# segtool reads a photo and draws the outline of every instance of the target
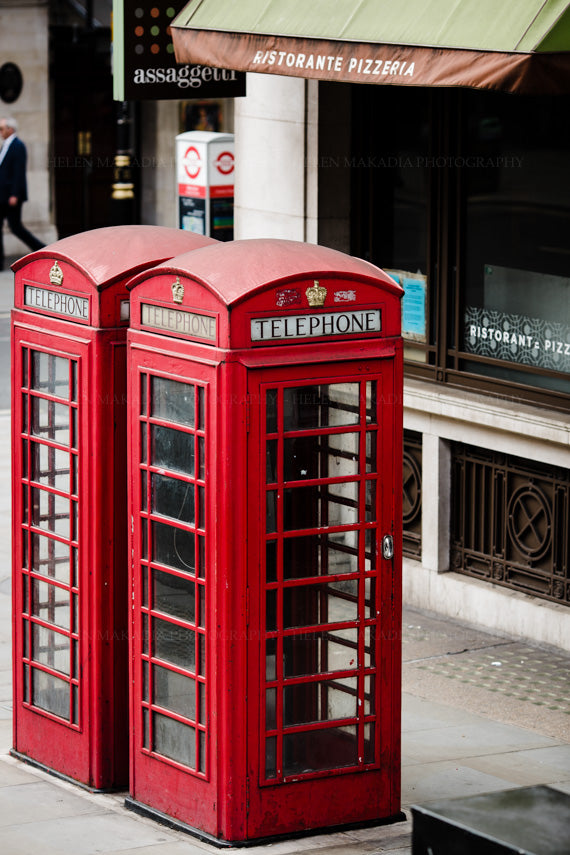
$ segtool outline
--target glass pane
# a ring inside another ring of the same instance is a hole
[[[32,524],[44,530],[49,531],[66,538],[70,536],[70,503],[69,499],[47,492],[38,488],[31,488],[32,506]]]
[[[354,573],[358,572],[358,531],[336,532],[330,535],[311,535],[284,539],[283,543],[284,557],[283,575],[286,580],[313,576]]]
[[[152,510],[157,513],[190,524],[194,524],[195,518],[195,488],[193,484],[170,477],[151,472],[152,502]]]
[[[201,486],[198,486],[198,527],[203,530],[205,527],[205,488]]]
[[[277,591],[274,589],[266,591],[266,627],[268,631],[273,631],[277,629]]]
[[[70,456],[68,452],[38,443],[31,442],[30,446],[31,456],[31,480],[64,492],[70,492]]]
[[[357,677],[331,681],[306,683],[285,687],[283,691],[283,717],[285,726],[292,726],[307,723],[357,717]]]
[[[266,544],[266,581],[269,583],[277,581],[277,541],[268,541]]]
[[[185,531],[173,526],[156,521],[152,521],[153,553],[153,561],[178,569],[194,573],[195,567],[195,536],[193,532]]]
[[[369,481],[366,482],[366,509],[365,518],[366,522],[372,522],[376,520],[377,516],[377,501],[376,503],[377,484],[376,480]]]
[[[51,584],[34,579],[32,582],[32,614],[45,621],[65,629],[69,629],[70,625],[70,595],[68,591],[64,589]]]
[[[205,628],[205,587],[202,585],[198,585],[199,612],[199,619],[198,624],[201,628]]]
[[[70,687],[67,682],[59,678],[36,669],[32,669],[32,703],[37,707],[69,721],[70,693]]]
[[[266,642],[266,681],[277,680],[276,660],[277,648],[277,639],[268,639]]]
[[[367,423],[372,424],[376,424],[378,420],[377,411],[377,393],[378,381],[368,381],[366,384],[366,405]]]
[[[205,538],[199,535],[198,538],[199,563],[198,574],[199,578],[204,579],[206,574],[205,546]]]
[[[357,424],[359,420],[359,383],[341,383],[320,386],[310,385],[284,389],[284,412],[283,425],[285,431],[314,429],[325,426],[337,426]]]
[[[70,442],[69,419],[69,409],[67,405],[32,396],[31,401],[31,433],[35,436],[45,438],[63,445],[69,446]]]
[[[375,760],[375,726],[372,722],[364,725],[364,763],[373,763]]]
[[[377,617],[376,610],[376,599],[377,581],[375,577],[372,577],[365,580],[365,619],[374,619]]]
[[[365,572],[376,571],[376,531],[373,529],[367,529],[365,533]]]
[[[289,488],[284,490],[284,507],[283,514],[285,531],[328,526],[352,525],[358,522],[358,481],[337,484],[306,487]]]
[[[195,584],[193,579],[187,579],[155,569],[152,570],[153,584],[153,608],[193,623],[195,622]]]
[[[277,492],[273,490],[266,492],[266,530],[268,533],[272,533],[276,531],[277,519]]]
[[[71,372],[71,383],[70,400],[77,403],[78,377],[78,367],[77,362],[71,360],[70,364]]]
[[[142,662],[142,700],[148,703],[149,699],[149,665],[148,661],[144,660]]]
[[[326,447],[327,438],[319,436],[306,436],[302,437],[287,438],[284,441],[284,458],[283,462],[284,472],[284,481],[296,481],[306,479],[316,479],[322,477],[327,477],[326,470],[326,461],[323,457]]]
[[[285,734],[283,738],[283,755],[284,767],[283,772],[285,776],[307,772],[320,771],[354,765],[358,763],[358,742],[356,725],[323,729],[303,733]]]
[[[70,549],[68,545],[39,534],[31,533],[32,547],[32,567],[33,571],[53,578],[68,585],[70,581]]]
[[[205,430],[205,391],[204,387],[197,387],[198,391],[198,430]]]
[[[154,742],[153,749],[160,754],[194,769],[196,760],[196,751],[195,728],[158,713],[153,713],[153,732]]]
[[[266,445],[266,482],[269,484],[274,484],[277,480],[277,464],[278,442],[275,438],[272,440],[267,440]]]
[[[276,715],[277,693],[277,688],[271,688],[266,690],[266,730],[274,730],[276,727]]]
[[[360,433],[347,433],[328,437],[328,453],[326,461],[326,477],[346,477],[358,475],[360,471],[359,459],[360,453]]]
[[[206,698],[205,685],[202,683],[197,683],[197,687],[199,699],[199,721],[202,725],[206,723]]]
[[[265,743],[266,747],[265,758],[265,774],[268,779],[276,777],[276,758],[277,738],[274,736],[266,739]]]
[[[172,428],[154,425],[151,428],[152,447],[151,452],[151,465],[161,467],[194,476],[194,435]]]
[[[153,632],[153,655],[177,666],[190,670],[195,671],[195,632],[191,629],[186,628],[158,618],[152,618]]]
[[[142,718],[143,722],[142,727],[143,732],[142,737],[143,748],[149,748],[149,710],[143,707],[142,714]]]
[[[69,359],[36,351],[32,351],[32,381],[31,388],[60,398],[69,399]]]
[[[197,436],[198,450],[198,477],[201,481],[205,479],[205,439],[201,436]]]
[[[198,633],[197,638],[199,642],[199,663],[198,672],[200,676],[205,677],[206,671],[205,663],[206,657],[206,639],[205,635]]]
[[[140,439],[140,456],[142,464],[147,462],[147,422],[141,422],[140,429],[141,434]]]
[[[196,715],[196,695],[195,682],[192,678],[153,664],[153,703],[188,718],[195,719]]]
[[[313,585],[298,587],[286,588],[283,593],[284,628],[289,628],[322,624],[354,621],[358,620],[358,580],[348,580],[344,582],[331,583],[326,585]]]
[[[376,631],[376,626],[369,626],[365,628],[365,644],[364,667],[367,668],[372,668],[376,667],[376,655],[375,651]]]
[[[195,387],[191,384],[158,377],[151,377],[151,414],[155,417],[193,427],[195,423]]]
[[[375,694],[375,689],[376,681],[374,675],[366,675],[364,679],[364,716],[374,715],[376,711]]]
[[[368,431],[366,435],[366,473],[377,473],[378,469],[378,433],[375,431]]]
[[[70,674],[70,641],[68,637],[60,633],[42,626],[32,624],[32,659],[37,662],[68,675]]]
[[[277,432],[277,416],[278,394],[276,389],[269,389],[266,394],[266,433],[273,433]]]
[[[78,417],[78,408],[71,407],[71,412],[72,434],[71,447],[78,450],[79,442]]]
[[[358,653],[358,629],[348,629],[304,634],[293,636],[286,636],[283,640],[283,664],[285,677],[293,677],[337,671],[347,671],[358,667],[357,657]]]

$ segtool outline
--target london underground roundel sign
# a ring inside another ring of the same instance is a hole
[[[215,161],[215,168],[223,175],[228,175],[233,172],[235,163],[234,154],[229,151],[222,151],[217,157]]]
[[[183,161],[184,170],[191,179],[195,180],[199,175],[202,165],[199,152],[196,147],[191,146],[186,150]]]

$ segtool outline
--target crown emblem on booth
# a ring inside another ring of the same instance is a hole
[[[59,286],[63,283],[63,272],[59,266],[57,259],[50,270],[49,275],[49,280],[51,284]]]
[[[183,302],[184,292],[184,285],[180,282],[180,278],[177,276],[176,281],[172,284],[171,288],[174,302],[180,304]]]
[[[314,285],[309,287],[305,292],[308,300],[309,306],[316,307],[324,305],[327,293],[327,289],[319,284],[318,280],[314,280]]]

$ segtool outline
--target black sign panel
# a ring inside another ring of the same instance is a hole
[[[114,41],[115,61],[115,100],[151,100],[237,97],[245,95],[245,73],[202,65],[176,64],[170,29],[171,22],[186,4],[186,0],[171,0],[163,3],[158,0],[122,0],[122,35],[120,31],[120,15],[114,14],[116,31]],[[121,70],[124,74],[122,87],[116,83],[121,77]],[[119,72],[117,65],[122,62],[122,68]]]

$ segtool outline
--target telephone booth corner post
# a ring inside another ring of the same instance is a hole
[[[400,736],[402,351],[399,286],[374,266],[326,248],[281,240],[250,240],[219,244],[172,260],[133,279],[131,324],[128,334],[130,495],[132,574],[131,780],[127,806],[211,839],[235,843],[347,824],[399,820]]]
[[[19,260],[15,265],[15,305],[12,316],[13,674],[13,754],[96,790],[124,785],[128,777],[127,749],[128,655],[127,651],[126,452],[126,334],[130,303],[126,283],[130,276],[169,257],[213,241],[166,228],[146,226],[123,226],[99,229],[65,238]]]

